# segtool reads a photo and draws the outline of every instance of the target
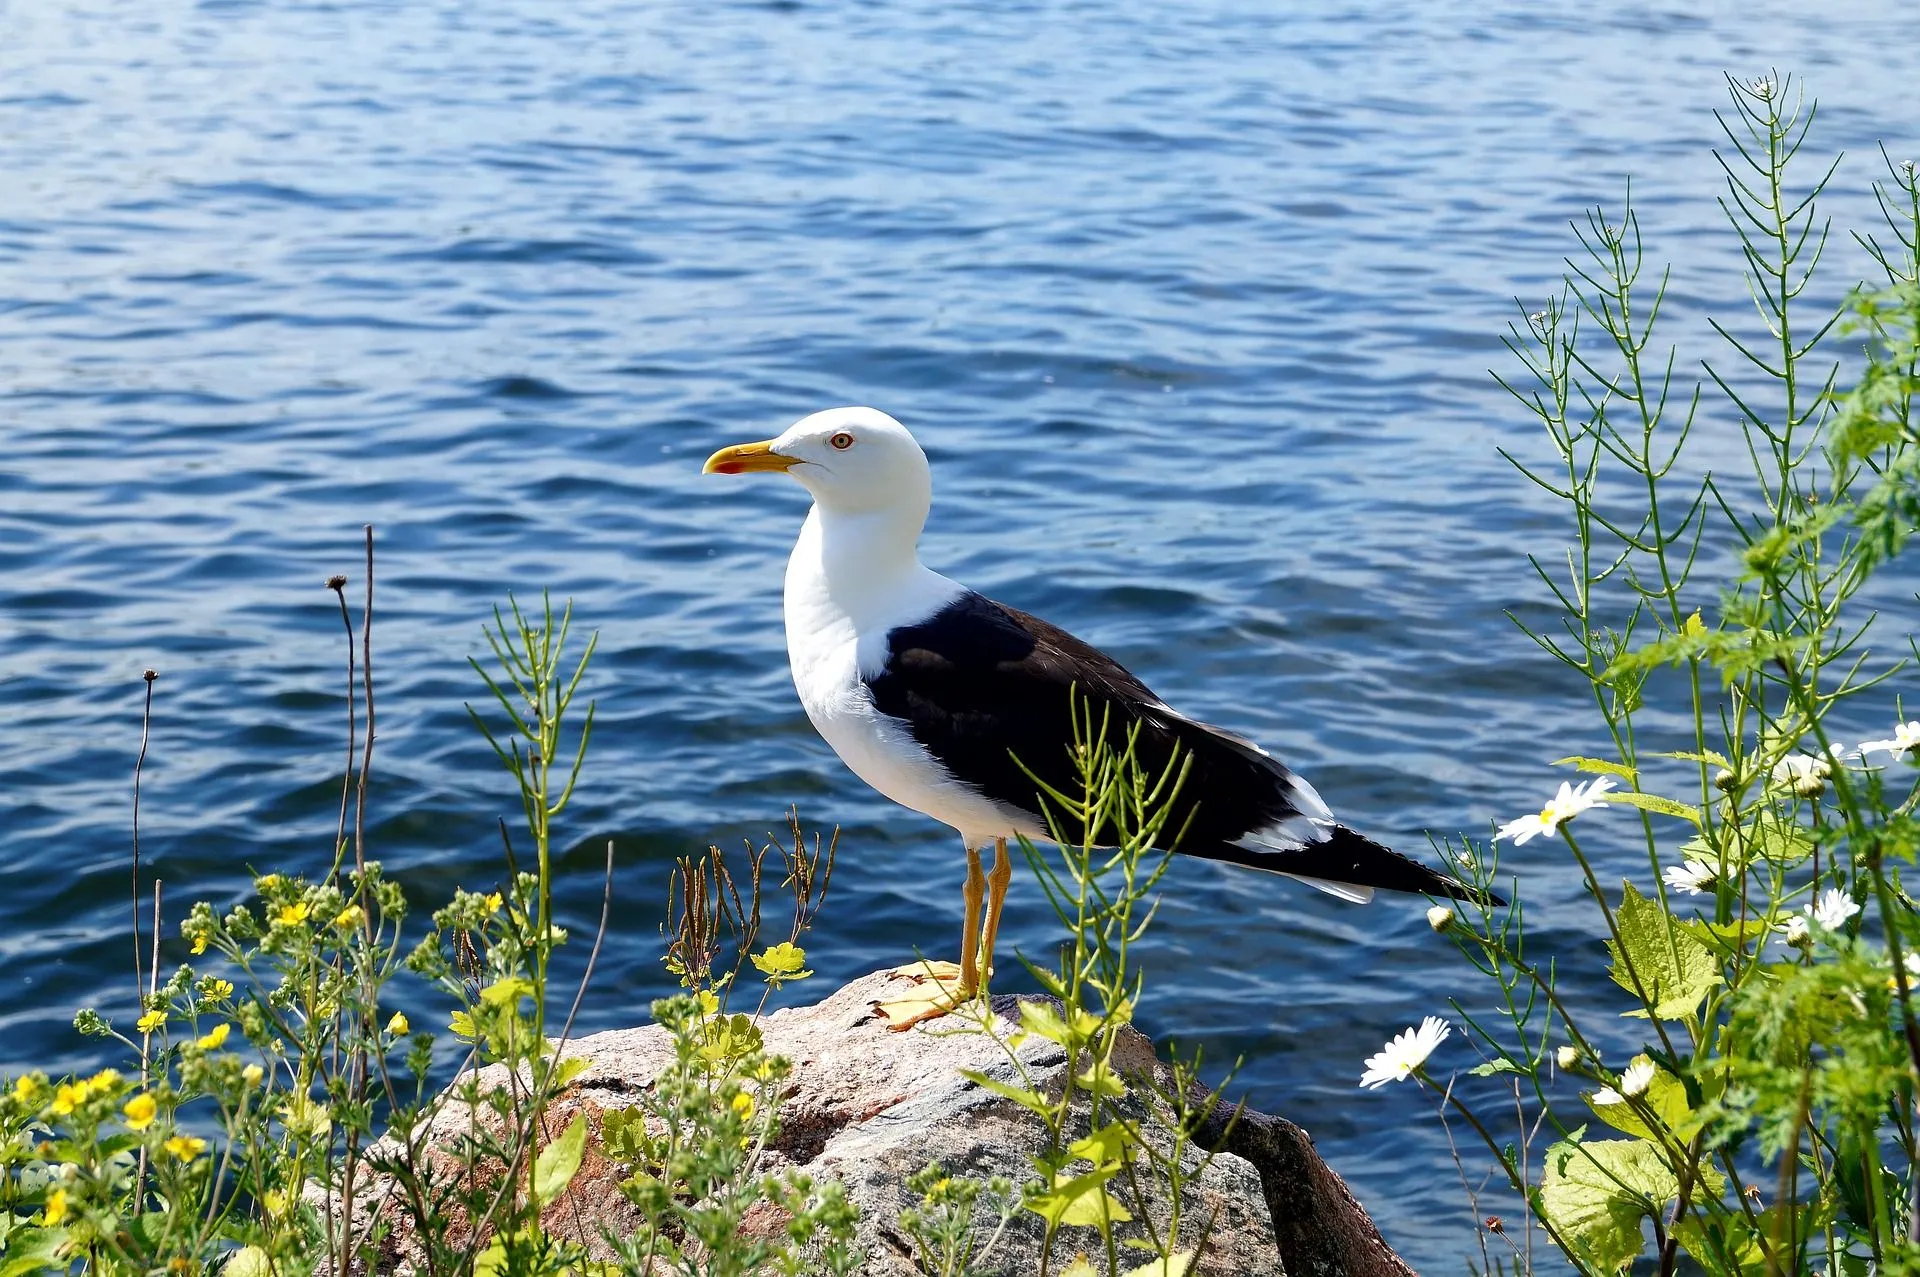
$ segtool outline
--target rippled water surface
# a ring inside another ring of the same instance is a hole
[[[958,932],[960,867],[950,833],[869,793],[810,731],[785,673],[777,593],[804,499],[792,484],[701,478],[703,456],[830,404],[874,403],[912,425],[934,459],[938,500],[923,550],[933,565],[1107,647],[1179,707],[1259,739],[1298,765],[1350,821],[1406,848],[1536,803],[1551,759],[1582,743],[1581,699],[1502,615],[1538,602],[1522,556],[1561,544],[1560,524],[1495,453],[1539,442],[1489,378],[1515,298],[1542,298],[1582,207],[1634,183],[1655,255],[1676,260],[1676,332],[1708,352],[1700,311],[1746,304],[1710,198],[1722,72],[1803,71],[1822,98],[1826,149],[1847,148],[1834,207],[1854,218],[1883,137],[1898,156],[1920,149],[1920,20],[1899,7],[1627,6],[1575,22],[1523,5],[579,3],[0,3],[0,944],[0,1067],[97,1059],[68,1023],[80,1003],[127,1015],[130,786],[145,666],[160,670],[144,800],[144,855],[173,903],[234,897],[248,869],[324,867],[344,754],[343,637],[326,576],[358,567],[361,524],[379,536],[373,846],[423,901],[500,876],[493,826],[511,794],[465,717],[482,617],[509,590],[570,596],[602,644],[588,687],[601,716],[559,883],[568,920],[589,926],[605,840],[616,842],[618,909],[587,1027],[633,1023],[664,986],[656,928],[672,856],[774,828],[787,805],[844,835],[832,900],[809,950],[825,984]],[[1148,946],[1146,1025],[1233,1058],[1252,1101],[1301,1121],[1411,1259],[1457,1270],[1472,1226],[1428,1105],[1409,1088],[1356,1092],[1361,1057],[1468,985],[1411,900],[1352,909],[1287,881],[1183,862]],[[1533,845],[1515,862],[1554,942],[1575,961],[1595,949],[1557,847]],[[1023,874],[1002,937],[1042,955],[1059,930]],[[1708,455],[1738,455],[1719,413],[1702,428]],[[1837,241],[1838,274],[1864,274],[1862,254]]]

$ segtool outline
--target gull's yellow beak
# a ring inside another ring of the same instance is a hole
[[[733,474],[759,472],[783,472],[800,463],[802,459],[773,451],[773,440],[729,446],[720,450],[710,456],[703,467],[703,474]]]

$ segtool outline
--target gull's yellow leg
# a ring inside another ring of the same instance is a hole
[[[1009,887],[1012,869],[1007,851],[1006,838],[995,839],[995,862],[988,881],[989,893],[979,962],[980,970],[980,987],[983,991],[989,985],[993,969],[995,948],[1001,914]]]
[[[964,892],[965,913],[961,965],[923,960],[891,971],[889,975],[911,979],[920,987],[906,997],[874,1003],[890,1030],[902,1031],[924,1021],[946,1014],[960,1003],[975,996],[983,982],[980,958],[981,917],[988,886],[976,848],[966,847],[968,869]]]

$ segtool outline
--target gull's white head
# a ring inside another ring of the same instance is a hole
[[[775,439],[723,448],[708,459],[702,472],[730,474],[775,471],[785,472],[806,487],[824,513],[849,515],[886,514],[912,519],[916,525],[924,521],[931,502],[931,473],[925,454],[906,428],[886,413],[867,407],[842,407],[805,416]]]

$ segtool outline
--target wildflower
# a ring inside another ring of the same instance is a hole
[[[410,1030],[410,1023],[404,1012],[395,1012],[389,1021],[386,1027],[388,1033],[395,1037],[405,1036]]]
[[[1449,1024],[1440,1017],[1429,1015],[1417,1029],[1410,1028],[1397,1035],[1387,1043],[1383,1050],[1365,1061],[1365,1070],[1359,1084],[1362,1088],[1375,1089],[1391,1081],[1403,1080],[1412,1075],[1451,1032]]]
[[[1611,777],[1601,777],[1576,787],[1567,782],[1562,782],[1555,796],[1547,802],[1541,811],[1509,822],[1497,831],[1495,839],[1509,838],[1517,845],[1522,845],[1536,836],[1552,836],[1557,833],[1560,825],[1569,821],[1581,813],[1603,805],[1604,795],[1618,785]]]
[[[501,893],[494,892],[485,897],[484,904],[488,914],[497,913],[503,906],[503,898]]]
[[[1590,1098],[1591,1105],[1597,1108],[1625,1104],[1626,1100],[1624,1096],[1612,1086],[1603,1086],[1594,1092]]]
[[[1655,1076],[1656,1069],[1651,1060],[1643,1056],[1632,1061],[1620,1078],[1619,1090],[1626,1097],[1632,1098],[1644,1094]]]
[[[1720,768],[1714,775],[1712,781],[1715,788],[1722,792],[1731,792],[1736,786],[1738,779],[1734,771],[1728,768]]]
[[[1446,906],[1436,905],[1429,908],[1426,915],[1429,925],[1437,932],[1445,932],[1454,924],[1456,917],[1454,910]]]
[[[758,1110],[752,1095],[744,1091],[735,1094],[730,1101],[730,1105],[743,1121],[750,1121]]]
[[[1810,921],[1829,931],[1836,931],[1843,927],[1847,920],[1860,912],[1860,907],[1849,894],[1838,889],[1831,888],[1822,893],[1810,913]]]
[[[65,1220],[69,1213],[69,1200],[65,1189],[56,1187],[47,1196],[41,1223],[46,1226],[57,1226]]]
[[[57,1116],[65,1116],[70,1114],[88,1097],[84,1084],[60,1084],[57,1088],[51,1108],[52,1113]]]
[[[195,1045],[199,1050],[215,1050],[222,1046],[228,1038],[231,1026],[225,1022],[215,1025],[213,1030],[197,1039]]]
[[[13,1088],[13,1098],[22,1105],[32,1103],[42,1088],[39,1079],[33,1075],[24,1074],[16,1079]]]
[[[296,926],[305,922],[311,913],[310,906],[303,901],[281,906],[274,916],[274,926]]]
[[[278,1189],[269,1189],[262,1196],[262,1201],[268,1214],[275,1217],[282,1215],[287,1210],[288,1200],[286,1194]]]
[[[201,982],[201,991],[204,997],[215,1000],[222,1000],[228,998],[232,995],[234,987],[231,982],[219,978],[208,977]]]
[[[180,1161],[190,1163],[205,1151],[207,1144],[205,1140],[197,1137],[185,1135],[176,1135],[166,1141],[163,1146],[166,1152]]]
[[[1715,868],[1695,860],[1685,860],[1681,866],[1670,867],[1663,873],[1663,880],[1670,889],[1686,895],[1703,895],[1712,888],[1716,874]]]
[[[1920,718],[1897,724],[1892,738],[1861,743],[1855,753],[1861,756],[1871,752],[1886,751],[1896,759],[1905,756],[1920,756]]]
[[[249,1085],[258,1085],[264,1078],[265,1072],[261,1065],[254,1063],[250,1063],[242,1071],[242,1080]]]
[[[150,1034],[156,1031],[164,1025],[168,1017],[166,1011],[159,1009],[155,1009],[145,1012],[136,1022],[136,1027],[144,1034]]]
[[[194,955],[204,954],[208,946],[207,937],[203,934],[198,934],[193,937],[190,952]]]
[[[342,930],[350,930],[357,927],[365,921],[365,911],[358,904],[352,904],[342,909],[333,919],[332,926]]]
[[[1771,76],[1757,78],[1749,86],[1753,95],[1762,100],[1771,100],[1775,92],[1776,86]]]
[[[282,877],[275,872],[256,878],[256,891],[263,895],[279,887],[283,881]]]
[[[1790,946],[1804,946],[1812,942],[1807,919],[1804,915],[1795,914],[1787,916],[1783,929],[1782,941]]]
[[[1579,1049],[1569,1043],[1558,1048],[1556,1054],[1556,1062],[1559,1069],[1564,1072],[1571,1072],[1577,1069],[1581,1061]]]
[[[150,1093],[142,1092],[128,1100],[123,1109],[127,1127],[134,1131],[143,1131],[153,1122],[158,1110],[158,1104]]]
[[[1801,797],[1817,797],[1824,791],[1826,779],[1832,774],[1830,760],[1820,758],[1808,753],[1800,752],[1784,756],[1773,765],[1770,771],[1770,778],[1777,785],[1790,788]]]

